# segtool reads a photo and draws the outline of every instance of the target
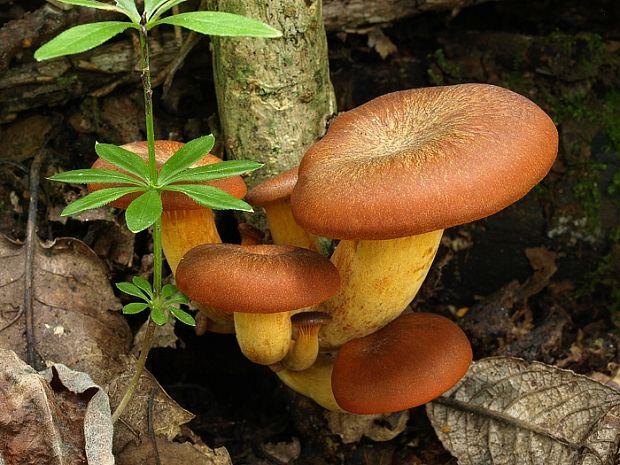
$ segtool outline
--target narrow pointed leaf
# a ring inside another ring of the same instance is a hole
[[[259,21],[239,15],[224,12],[204,11],[195,11],[169,16],[154,22],[151,27],[161,24],[168,24],[186,28],[202,34],[222,36],[234,36],[255,37],[272,38],[281,37],[281,32]]]
[[[144,189],[137,187],[116,187],[103,189],[93,192],[84,197],[73,202],[65,208],[61,214],[63,216],[73,215],[83,211],[100,207],[120,198],[128,194],[142,191]]]
[[[171,0],[145,0],[144,5],[144,10],[146,14],[147,20],[152,18],[155,12],[165,4]]]
[[[36,60],[42,60],[79,53],[89,50],[96,47],[129,28],[134,26],[131,22],[107,21],[79,25],[64,31],[53,39],[42,46],[35,52],[34,56]]]
[[[165,312],[160,308],[153,308],[151,312],[150,316],[154,323],[155,323],[160,326],[161,326],[165,325],[168,321],[168,316],[166,312]]]
[[[162,185],[167,184],[167,180],[195,163],[208,154],[213,147],[215,139],[211,134],[191,141],[185,144],[173,155],[164,163],[159,172],[158,182]]]
[[[132,303],[125,305],[122,310],[123,314],[136,314],[141,312],[147,308],[148,308],[148,304],[144,303]]]
[[[160,192],[151,190],[146,192],[131,202],[126,211],[125,215],[127,227],[131,232],[136,233],[148,228],[160,218],[163,210]]]
[[[125,13],[134,23],[139,24],[141,19],[140,15],[138,11],[134,0],[116,0],[116,3],[119,8],[125,12]]]
[[[48,178],[49,180],[63,182],[78,184],[82,184],[97,183],[101,184],[110,183],[116,184],[120,183],[141,186],[146,188],[147,184],[125,173],[106,169],[79,169],[56,174]]]
[[[122,10],[116,6],[94,0],[57,0],[60,2],[66,4],[81,6],[98,9],[112,11],[121,12]]]
[[[196,326],[196,323],[194,318],[188,313],[183,310],[179,309],[175,307],[170,307],[169,310],[172,315],[177,319],[183,323],[189,326]]]
[[[150,18],[148,29],[151,28],[150,24],[152,23],[154,24],[161,15],[168,11],[175,6],[176,6],[187,1],[188,0],[169,0],[159,7],[153,14]]]
[[[127,282],[121,282],[119,283],[115,283],[116,287],[123,292],[127,294],[141,299],[147,301],[149,300],[148,296],[140,289],[135,285],[131,283]]]
[[[149,178],[148,167],[145,161],[140,157],[134,153],[121,147],[111,144],[96,143],[95,150],[99,157],[108,162],[119,167],[127,172],[135,175],[148,182]]]
[[[189,304],[189,299],[185,296],[181,294],[177,294],[173,296],[166,299],[166,304]]]
[[[167,180],[167,184],[175,182],[204,182],[244,174],[253,171],[262,167],[263,165],[257,162],[242,160],[231,160],[219,163],[187,169],[179,173]]]
[[[151,299],[153,296],[153,292],[151,284],[145,279],[139,276],[134,276],[132,279],[132,283],[140,289],[146,293]]]
[[[167,185],[164,190],[174,191],[183,193],[201,205],[213,209],[231,209],[249,212],[253,211],[252,207],[247,203],[234,197],[220,189],[206,185]]]

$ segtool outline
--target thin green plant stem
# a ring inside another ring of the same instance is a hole
[[[136,364],[132,378],[121,400],[112,415],[112,421],[113,423],[117,421],[124,411],[126,407],[131,400],[138,386],[140,378],[144,368],[148,354],[152,345],[154,333],[157,325],[149,318],[144,338],[140,355]]]
[[[140,29],[140,48],[142,67],[142,80],[144,92],[145,117],[147,138],[149,174],[153,185],[157,183],[157,169],[155,156],[154,121],[152,99],[152,92],[149,57],[148,37],[146,28],[144,24]],[[151,346],[156,325],[153,320],[149,317],[148,323],[139,358],[136,364],[133,376],[120,402],[112,416],[113,423],[119,418],[132,398],[139,383]],[[162,222],[160,216],[153,226],[153,301],[159,306],[162,286],[163,259],[162,238]]]

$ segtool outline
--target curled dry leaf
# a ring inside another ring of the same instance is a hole
[[[35,239],[32,293],[35,334],[35,350],[44,360],[61,363],[74,369],[88,373],[98,385],[103,385],[119,373],[119,356],[128,352],[132,334],[121,313],[110,310],[120,310],[120,305],[112,290],[105,267],[90,248],[78,240],[66,238],[44,245]],[[14,350],[20,358],[25,359],[26,349],[25,318],[22,312],[25,288],[25,247],[0,236],[0,329],[0,348]]]
[[[193,444],[189,442],[170,442],[167,438],[157,437],[157,453],[161,464],[170,465],[232,465],[231,458],[224,447],[213,450],[206,447]],[[156,463],[156,454],[154,445],[149,441],[143,441],[139,444],[131,444],[118,456],[117,465],[137,465],[152,464]]]
[[[42,464],[57,465],[113,465],[112,446],[112,426],[110,409],[107,396],[101,388],[94,384],[88,375],[71,370],[60,364],[52,366],[40,374],[18,358],[14,352],[0,348],[0,463],[8,465],[38,465]]]
[[[460,383],[442,397],[427,405],[427,412],[438,436],[448,450],[457,457],[460,465],[513,464],[550,464],[595,465],[612,464],[617,455],[620,441],[620,392],[584,376],[548,365],[505,357],[485,359],[475,362]]]

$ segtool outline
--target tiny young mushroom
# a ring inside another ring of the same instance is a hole
[[[503,88],[482,84],[463,84],[451,86],[407,90],[384,95],[337,117],[324,137],[307,151],[300,164],[298,180],[291,195],[292,212],[298,224],[311,233],[341,240],[331,259],[338,269],[342,282],[339,292],[320,307],[334,318],[320,332],[321,348],[335,348],[353,338],[370,334],[398,316],[415,296],[431,265],[444,229],[491,215],[521,198],[546,175],[555,160],[558,146],[557,130],[548,115],[529,99]]]
[[[253,187],[246,196],[246,200],[250,205],[262,207],[265,211],[273,243],[301,247],[317,251],[319,250],[316,237],[301,228],[295,221],[291,211],[290,196],[298,177],[298,167],[294,167]]]
[[[340,348],[335,358],[323,353],[312,367],[303,371],[281,370],[275,372],[280,379],[292,389],[312,399],[326,409],[361,414],[390,413],[414,407],[430,401],[439,396],[456,384],[466,372],[472,360],[472,350],[466,335],[453,321],[439,315],[428,313],[413,313],[400,316],[376,332],[366,336],[350,340]]]
[[[319,351],[318,335],[321,327],[331,319],[331,316],[323,312],[315,311],[305,311],[291,315],[291,323],[296,332],[292,347],[286,356],[282,361],[282,365],[289,370],[301,371],[311,367],[317,358]]]
[[[166,191],[162,193],[163,212],[162,217],[162,243],[164,254],[171,269],[174,273],[181,257],[189,250],[197,245],[207,243],[220,243],[221,239],[217,230],[213,211],[198,204],[182,193]],[[210,181],[206,184],[219,188],[240,199],[247,193],[247,187],[241,176],[234,176],[227,178]],[[176,141],[158,140],[155,144],[155,156],[158,169],[185,144]],[[135,153],[147,161],[148,155],[147,141],[140,141],[123,145],[122,148]],[[130,194],[110,203],[110,206],[125,209],[140,194]],[[222,162],[219,158],[210,154],[206,154],[195,166],[202,166]],[[119,170],[119,168],[99,158],[94,163],[92,168]],[[110,185],[90,184],[88,187],[91,192]]]
[[[244,246],[236,244],[208,244],[195,247],[182,258],[177,269],[176,280],[178,288],[195,302],[217,308],[226,312],[234,312],[235,333],[240,347],[245,356],[256,363],[267,365],[278,363],[286,356],[291,345],[292,332],[291,311],[312,306],[325,300],[335,293],[340,282],[337,271],[331,262],[320,254],[307,249],[282,245],[262,245]]]

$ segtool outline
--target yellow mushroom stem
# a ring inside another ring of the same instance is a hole
[[[311,367],[302,371],[297,371],[285,369],[276,371],[277,376],[280,378],[282,382],[295,391],[313,400],[322,407],[332,411],[343,411],[337,403],[332,392],[331,381],[331,377],[334,364],[334,359],[326,355],[320,355]]]
[[[165,257],[174,275],[181,259],[189,250],[201,244],[218,243],[222,242],[215,224],[214,214],[212,210],[207,208],[199,208],[201,209],[183,210],[165,210],[162,215],[162,245]]]
[[[274,244],[289,245],[300,247],[316,251],[320,250],[317,241],[317,237],[301,228],[295,221],[293,217],[290,205],[290,197],[286,197],[268,203],[263,205],[266,215],[273,242]]]
[[[333,319],[322,327],[319,337],[321,348],[331,349],[339,347],[351,339],[371,334],[399,316],[416,295],[429,270],[439,246],[443,230],[439,230],[420,235],[386,240],[341,240],[330,260],[338,270],[341,281],[339,291],[331,298],[320,305],[320,309],[331,315]]]
[[[281,361],[289,351],[292,335],[292,326],[290,318],[290,312],[266,313],[268,314],[235,312],[234,317],[235,331],[238,343],[243,354],[250,360],[258,364],[271,365]]]

